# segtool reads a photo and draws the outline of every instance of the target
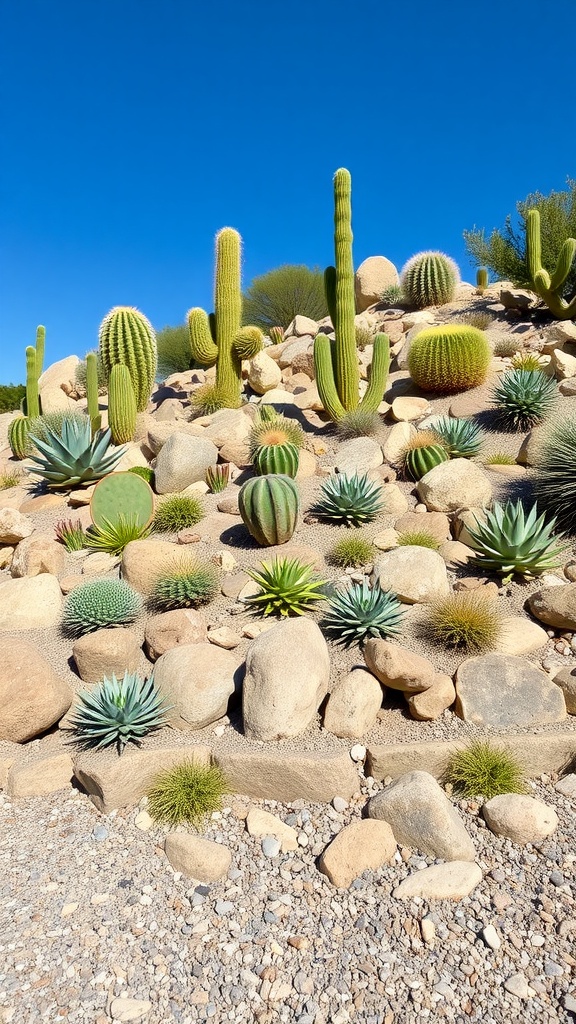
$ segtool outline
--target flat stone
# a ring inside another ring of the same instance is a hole
[[[415,872],[402,881],[393,891],[394,898],[402,900],[413,899],[418,897],[430,900],[447,899],[457,901],[469,895],[482,879],[482,871],[478,865],[467,861],[456,860],[447,863],[434,865]]]
[[[276,746],[259,750],[230,748],[216,749],[213,756],[227,778],[232,792],[243,794],[254,799],[273,800],[281,802],[290,802],[299,799],[322,803],[329,802],[337,795],[347,800],[359,789],[359,779],[355,768],[347,752],[286,751]]]
[[[563,721],[566,716],[566,708],[562,692],[544,672],[518,657],[494,653],[470,658],[461,664],[456,673],[456,714],[464,720],[485,728],[507,728],[511,726],[533,726]]]
[[[13,765],[9,771],[5,787],[9,796],[16,798],[27,798],[47,795],[53,792],[70,787],[73,774],[73,765],[71,755],[65,752],[58,752],[35,758],[26,759]]]
[[[261,838],[265,836],[271,836],[280,840],[282,853],[298,849],[298,835],[295,829],[288,825],[275,815],[254,806],[249,809],[246,819],[246,829],[251,836]]]
[[[431,408],[428,400],[424,398],[409,396],[399,396],[393,400],[391,407],[391,412],[394,419],[400,422],[410,422],[420,420],[430,412]]]
[[[390,825],[386,822],[373,819],[360,819],[342,829],[321,854],[318,864],[319,870],[326,875],[332,884],[339,888],[347,888],[366,870],[375,871],[393,860],[396,849],[396,841]]]
[[[544,588],[531,595],[528,599],[528,606],[533,615],[545,624],[559,629],[572,630],[576,629],[576,583],[563,584],[565,585]]]
[[[207,636],[208,642],[216,646],[226,650],[233,650],[241,644],[242,640],[242,636],[230,628],[225,626],[214,628],[209,630]]]
[[[378,550],[385,551],[389,551],[397,547],[399,534],[397,530],[393,528],[388,528],[380,532],[372,538],[372,543]]]
[[[224,845],[193,835],[177,832],[171,832],[166,836],[164,847],[168,859],[174,870],[201,882],[208,883],[217,881],[225,876],[230,868],[232,857],[230,850]]]
[[[389,590],[396,594],[401,602],[409,604],[434,602],[450,593],[445,564],[442,558],[436,551],[418,546],[403,546],[391,550],[375,558],[372,579],[384,589]]]
[[[62,595],[58,579],[52,575],[44,573],[37,576],[6,580],[0,584],[0,630],[22,631],[30,629],[50,628],[56,624],[61,614]]]
[[[541,801],[529,796],[509,793],[497,796],[484,803],[482,809],[483,817],[491,831],[521,845],[541,842],[552,834],[558,826],[559,820],[554,809]]]
[[[495,648],[499,653],[515,656],[520,656],[528,654],[540,649],[548,643],[548,637],[546,631],[536,623],[524,616],[506,616],[501,619],[501,636]]]
[[[573,773],[566,775],[557,782],[554,787],[557,792],[569,799],[576,799],[576,774]]]
[[[82,564],[82,574],[92,576],[106,574],[114,570],[120,563],[120,557],[106,552],[95,552],[86,557]]]

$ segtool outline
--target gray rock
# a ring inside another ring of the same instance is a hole
[[[500,728],[546,724],[565,720],[566,708],[562,692],[545,673],[521,658],[493,653],[468,659],[459,666],[456,675],[456,714],[464,720],[483,727]]]
[[[467,459],[457,458],[437,465],[422,477],[417,486],[417,491],[421,501],[432,511],[454,512],[460,509],[478,506],[483,507],[490,504],[492,497],[492,486],[486,474],[476,465]]]
[[[180,492],[193,483],[204,480],[207,468],[216,465],[218,457],[218,448],[208,437],[198,437],[178,431],[170,435],[157,456],[155,472],[155,487],[158,494]]]
[[[335,462],[335,468],[337,472],[351,476],[355,474],[361,475],[382,465],[384,458],[381,446],[372,438],[363,436],[354,438],[339,444]]]
[[[572,715],[576,715],[576,668],[564,668],[554,676],[554,683],[561,689],[564,696],[567,712]]]
[[[528,599],[528,605],[533,615],[541,621],[552,627],[569,630],[576,629],[576,583],[570,583],[566,585],[546,587],[531,595]]]
[[[418,897],[430,900],[435,899],[446,899],[459,900],[469,895],[482,879],[482,871],[477,864],[461,860],[457,860],[446,863],[434,865],[415,872],[402,881],[393,891],[393,896],[397,899],[411,899]]]
[[[411,604],[432,602],[449,595],[449,587],[445,562],[437,551],[417,546],[402,546],[388,551],[377,557],[374,563],[373,578],[384,589],[392,590],[403,603]]]

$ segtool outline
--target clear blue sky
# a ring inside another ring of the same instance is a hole
[[[236,227],[244,238],[244,281],[288,261],[323,266],[332,261],[332,174],[341,165],[352,171],[355,262],[380,252],[400,265],[418,249],[441,248],[458,260],[465,278],[473,275],[461,240],[464,227],[497,227],[529,191],[563,189],[567,175],[576,176],[574,48],[575,0],[506,0],[470,4],[457,0],[365,0],[356,4],[333,0],[201,0],[0,0],[0,62],[2,133],[0,161],[0,383],[24,379],[24,346],[34,340],[36,324],[46,324],[46,361],[95,347],[99,322],[113,304],[137,305],[157,327],[181,322],[191,304],[212,307],[213,235],[224,224]]]

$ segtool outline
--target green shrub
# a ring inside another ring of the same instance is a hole
[[[189,824],[199,830],[205,822],[213,813],[221,810],[223,798],[228,791],[228,783],[220,768],[214,765],[197,764],[193,762],[183,762],[168,770],[158,777],[148,794],[148,810],[153,819],[159,824],[174,827],[184,824]]]
[[[372,561],[374,552],[373,544],[367,539],[361,536],[352,535],[343,537],[333,545],[327,557],[330,563],[344,568],[351,567],[358,567],[366,565]]]
[[[141,598],[125,581],[116,579],[100,579],[81,584],[68,595],[64,605],[62,623],[64,635],[75,638],[105,627],[127,625],[135,620],[141,608]]]
[[[155,512],[152,527],[153,532],[160,533],[173,534],[196,525],[205,515],[204,509],[201,499],[193,495],[177,494],[161,500]]]
[[[374,436],[379,434],[382,428],[382,421],[380,416],[377,412],[359,407],[354,410],[347,411],[336,423],[336,431],[338,436],[341,440],[345,440],[357,437],[370,436]]]
[[[540,370],[513,369],[504,374],[492,390],[491,398],[496,407],[495,419],[501,429],[511,431],[526,431],[539,424],[553,408],[558,396],[558,391],[555,379],[547,376]]]
[[[281,326],[285,331],[296,315],[300,314],[317,321],[329,315],[325,297],[323,275],[318,268],[311,269],[304,265],[294,265],[286,264],[254,278],[243,297],[243,322],[256,325],[266,332],[274,326]]]
[[[543,510],[548,518],[554,518],[560,529],[571,535],[576,534],[576,462],[575,458],[576,446],[576,418],[566,417],[552,423],[542,437],[535,459],[535,477],[533,481],[534,490],[539,508]]]
[[[56,523],[54,527],[57,539],[63,544],[68,552],[82,550],[87,546],[87,538],[80,520],[61,520]]]
[[[152,487],[154,480],[154,470],[149,467],[136,466],[128,469],[128,472],[132,473],[142,478],[147,483]]]
[[[445,773],[445,781],[451,784],[457,795],[466,798],[482,796],[488,800],[496,796],[509,793],[524,793],[526,789],[521,764],[511,752],[494,746],[486,740],[476,740],[452,756]]]
[[[323,599],[326,581],[317,579],[313,567],[297,559],[275,558],[272,563],[262,562],[260,570],[248,569],[247,572],[260,588],[259,593],[247,599],[247,603],[255,609],[261,611],[263,615],[278,614],[284,617],[296,614],[301,614],[313,607],[314,603]]]
[[[390,308],[394,308],[403,302],[403,294],[402,287],[398,284],[391,284],[384,289],[380,296],[380,302],[387,305]]]
[[[543,265],[551,274],[555,269],[562,246],[567,237],[576,237],[576,180],[567,179],[567,191],[552,191],[547,197],[539,192],[529,194],[525,200],[518,202],[516,207],[518,219],[513,225],[511,214],[507,216],[503,230],[494,229],[487,239],[484,229],[474,229],[464,232],[465,244],[470,254],[477,263],[486,265],[498,279],[511,281],[516,285],[530,288],[531,284],[526,257],[526,219],[529,209],[536,209],[540,212],[542,259]],[[564,299],[570,299],[576,292],[576,266],[574,264],[563,289]]]
[[[150,535],[150,527],[141,524],[137,512],[130,516],[120,513],[113,521],[103,518],[101,523],[91,525],[85,535],[86,547],[106,552],[112,555],[120,555],[131,541],[144,539]]]
[[[354,583],[342,591],[337,591],[332,598],[322,622],[322,626],[327,636],[343,646],[348,647],[369,637],[382,637],[397,635],[404,613],[401,604],[396,595],[384,590],[378,584],[371,589],[365,579],[362,583]]]
[[[541,357],[538,352],[526,351],[516,351],[511,358],[511,366],[515,369],[521,369],[527,371],[543,371],[545,365]]]
[[[504,465],[509,466],[516,465],[517,463],[515,458],[507,453],[501,452],[495,452],[485,458],[484,463],[486,466],[495,465]]]
[[[22,481],[22,474],[15,470],[9,470],[0,474],[0,491],[9,489],[18,486]]]
[[[333,474],[322,486],[319,498],[313,510],[323,518],[344,523],[348,526],[358,526],[373,521],[382,510],[381,489],[377,483],[370,481],[367,474],[348,476],[344,474]]]
[[[21,404],[26,394],[26,388],[24,384],[18,385],[8,384],[10,385],[0,385],[0,413],[16,411],[20,409]]]
[[[493,649],[497,643],[501,632],[501,615],[494,602],[478,592],[455,592],[431,606],[428,620],[424,626],[424,632],[433,641],[448,647],[461,648],[473,654]]]
[[[355,336],[356,346],[358,350],[362,351],[373,342],[373,332],[367,327],[360,324],[355,324]]]
[[[437,539],[429,532],[425,530],[412,530],[403,532],[398,535],[397,542],[397,546],[419,546],[434,550],[438,550],[440,545]]]
[[[156,690],[152,675],[146,682],[136,674],[126,671],[120,680],[113,674],[110,679],[105,677],[94,689],[80,693],[70,724],[75,733],[75,738],[83,749],[101,749],[115,744],[120,755],[129,741],[140,747],[141,738],[167,724],[169,708],[166,701]]]
[[[190,404],[192,411],[195,416],[204,416],[211,415],[224,407],[224,400],[218,388],[215,383],[208,382],[198,388],[190,394]]]
[[[158,356],[158,366],[157,371],[159,378],[163,379],[173,374],[185,372],[193,366],[193,361],[188,328],[186,324],[175,326],[167,326],[158,332],[156,337]]]
[[[220,575],[216,567],[210,563],[201,561],[195,556],[183,555],[173,566],[162,573],[155,583],[150,600],[151,607],[158,611],[164,611],[189,607],[195,607],[209,602],[218,594],[220,583]]]

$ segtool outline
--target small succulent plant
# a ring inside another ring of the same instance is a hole
[[[208,467],[206,471],[206,481],[211,493],[220,493],[226,489],[230,481],[230,463],[220,463],[213,466]]]
[[[87,538],[80,520],[60,520],[55,524],[54,528],[57,539],[63,544],[68,552],[83,550],[87,545]]]
[[[125,581],[116,579],[98,579],[82,584],[71,591],[66,600],[63,611],[62,628],[66,636],[77,637],[105,627],[129,624],[135,620],[141,608],[141,598]]]
[[[297,559],[277,558],[270,563],[262,563],[261,569],[247,569],[249,576],[260,586],[260,592],[249,598],[247,602],[251,607],[265,615],[277,614],[282,616],[299,615],[313,607],[314,603],[324,598],[325,581],[316,578],[313,567]]]
[[[468,592],[464,591],[451,594],[431,606],[428,621],[424,624],[423,631],[430,640],[447,647],[463,649],[471,653],[478,653],[494,649],[501,635],[501,615],[494,602],[476,591]]]
[[[148,809],[153,819],[159,824],[174,827],[183,824],[189,824],[199,830],[207,819],[215,812],[221,810],[223,798],[229,787],[226,779],[219,766],[201,764],[185,761],[162,773],[156,780],[148,795]]]
[[[75,739],[84,749],[100,749],[115,745],[121,755],[126,745],[130,742],[140,746],[141,738],[167,724],[170,709],[165,698],[160,695],[154,684],[153,675],[146,681],[128,670],[120,680],[113,674],[110,679],[106,677],[93,690],[81,692],[70,724],[75,733]]]
[[[576,418],[566,417],[552,423],[542,439],[536,458],[534,486],[537,502],[547,515],[556,517],[558,527],[571,535],[576,534],[576,462],[574,456],[576,449]]]
[[[120,513],[114,521],[103,518],[101,523],[91,525],[88,529],[85,539],[87,547],[106,552],[112,555],[120,555],[131,541],[144,539],[150,535],[150,527],[141,525],[137,512],[130,516]]]
[[[319,499],[313,510],[323,518],[344,523],[348,526],[359,526],[374,520],[382,510],[381,488],[377,483],[370,481],[367,474],[359,475],[334,474],[326,480],[322,487]]]
[[[47,481],[48,487],[54,490],[85,486],[95,482],[111,472],[124,454],[125,448],[119,448],[109,451],[111,436],[110,431],[97,431],[92,439],[90,419],[86,418],[82,421],[64,419],[60,435],[47,429],[47,440],[41,440],[38,436],[30,435],[31,440],[41,456],[32,455],[31,459],[36,465],[30,467],[28,471],[39,475]]]
[[[196,606],[207,603],[215,597],[219,590],[220,576],[217,567],[208,562],[204,562],[193,555],[181,559],[171,568],[167,570],[156,580],[150,600],[151,606],[158,611],[163,611]]]
[[[414,481],[418,481],[429,471],[441,463],[447,461],[450,457],[447,448],[437,432],[433,430],[422,430],[416,432],[407,443],[402,456],[402,467],[407,478]]]
[[[524,793],[526,789],[522,767],[516,757],[509,751],[493,746],[490,742],[483,740],[474,740],[469,745],[452,756],[445,773],[445,781],[451,785],[458,796],[465,798],[483,797],[488,800],[496,796],[511,793]]]
[[[408,530],[399,534],[396,542],[398,546],[415,546],[424,547],[433,550],[438,550],[440,545],[436,537],[428,531],[424,530]]]
[[[496,502],[492,510],[487,511],[485,521],[476,519],[476,526],[467,527],[475,553],[475,563],[485,570],[497,571],[504,577],[503,582],[509,582],[515,574],[530,578],[552,570],[557,567],[565,546],[559,546],[553,536],[556,523],[555,518],[546,524],[544,513],[539,516],[536,504],[526,513],[520,500],[514,502],[510,501],[502,505]]]
[[[513,369],[504,374],[492,392],[492,400],[496,407],[496,421],[501,428],[509,431],[528,430],[540,423],[556,402],[558,391],[554,378],[546,376],[541,370]]]
[[[457,418],[443,415],[434,425],[433,430],[447,450],[450,458],[471,458],[478,454],[483,444],[483,432],[480,426],[472,420],[464,418]]]
[[[367,539],[361,536],[350,535],[343,537],[335,543],[328,554],[328,559],[331,564],[339,566],[343,568],[364,566],[371,562],[373,558],[374,552],[373,544]]]
[[[515,369],[520,369],[528,371],[544,371],[545,362],[538,352],[522,350],[514,353],[511,359],[511,366]]]
[[[345,590],[336,592],[332,598],[322,622],[322,626],[327,636],[346,647],[360,643],[368,637],[379,637],[394,636],[399,632],[403,614],[401,603],[395,595],[377,585],[371,589],[366,580],[361,583],[353,583]]]
[[[173,534],[196,525],[204,516],[204,509],[201,499],[193,495],[176,494],[162,500],[157,507],[152,524],[153,532],[160,533]]]

